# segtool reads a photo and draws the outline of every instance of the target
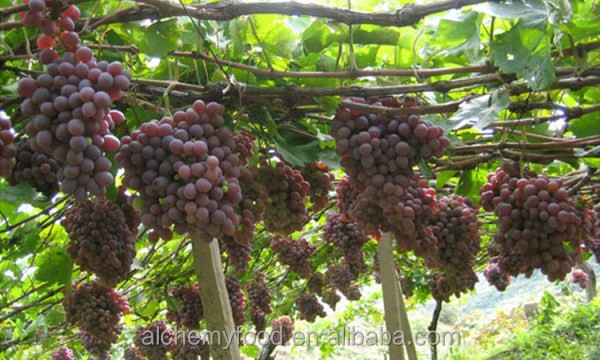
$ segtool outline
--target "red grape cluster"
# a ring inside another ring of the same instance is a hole
[[[373,202],[369,201],[365,194],[358,191],[350,184],[350,179],[346,174],[340,181],[336,189],[338,210],[342,216],[342,220],[354,222],[359,226],[360,230],[377,238],[380,238],[381,224],[381,211]]]
[[[200,321],[204,315],[202,304],[200,296],[198,283],[195,283],[190,286],[174,286],[172,290],[172,297],[179,302],[179,306],[177,310],[170,310],[167,314],[167,319],[190,329],[200,329]]]
[[[255,277],[254,281],[248,284],[246,287],[250,304],[250,313],[252,321],[254,324],[257,332],[265,330],[266,320],[266,314],[270,314],[272,310],[270,303],[272,295],[265,281],[264,276],[259,272]]]
[[[78,7],[74,5],[69,5],[64,9],[62,1],[48,0],[24,0],[24,3],[28,4],[29,10],[19,13],[25,26],[34,28],[39,27],[44,33],[37,38],[37,45],[40,50],[40,60],[43,64],[47,64],[59,56],[54,49],[56,39],[59,38],[64,48],[70,51],[76,51],[80,40],[78,35],[75,31],[75,23],[80,15],[80,11]]]
[[[77,204],[65,214],[61,224],[65,229],[70,239],[67,251],[81,269],[92,272],[108,284],[114,286],[127,277],[136,254],[135,242],[137,233],[137,226],[131,228],[126,220],[126,216],[119,205],[109,200],[98,198],[94,201],[88,200]]]
[[[242,326],[245,322],[246,299],[241,285],[238,279],[232,276],[227,276],[225,280],[226,289],[228,293],[231,306],[234,323],[237,326]]]
[[[111,344],[116,341],[122,329],[122,325],[120,324],[121,314],[126,314],[131,312],[126,298],[122,297],[118,292],[111,288],[101,285],[98,281],[94,281],[74,286],[72,292],[65,296],[63,304],[65,311],[67,321],[78,326],[81,332],[80,336],[86,348],[92,350],[91,352],[95,354],[99,354],[108,350]]]
[[[84,331],[80,331],[79,336],[80,340],[85,350],[90,353],[96,356],[90,356],[90,360],[94,359],[103,360],[110,360],[111,358],[108,352],[111,346],[113,340],[106,338],[102,338],[94,336]]]
[[[479,252],[481,240],[478,231],[482,224],[477,218],[478,211],[472,204],[470,199],[457,195],[450,195],[438,199],[438,212],[429,219],[429,224],[437,241],[437,253],[426,261],[431,267],[439,268],[441,271],[453,273],[461,272],[471,268],[476,255]]]
[[[364,253],[361,247],[368,241],[368,237],[360,230],[357,224],[348,220],[342,215],[331,212],[327,216],[323,232],[323,238],[326,242],[333,243],[335,247],[341,251],[343,255],[343,259],[350,269],[351,273],[357,277],[361,273],[365,272],[367,268],[364,258]]]
[[[247,270],[248,264],[251,259],[252,246],[251,243],[242,243],[237,241],[234,237],[228,236],[223,236],[222,241],[224,250],[228,255],[227,259],[229,263],[233,266],[238,274],[243,275]]]
[[[306,321],[310,322],[314,322],[317,316],[321,317],[325,317],[326,315],[324,308],[313,293],[309,293],[299,295],[295,302],[297,309],[299,313],[299,318]]]
[[[130,348],[127,348],[124,352],[124,360],[144,360],[144,358],[138,349],[134,347]]]
[[[51,360],[73,360],[75,359],[71,350],[67,348],[64,347],[57,350],[54,350],[51,355]]]
[[[485,268],[483,273],[486,279],[489,284],[494,286],[499,291],[503,291],[507,288],[510,283],[511,277],[507,273],[503,271],[497,263],[491,263]]]
[[[247,132],[243,131],[239,131],[234,134],[234,139],[236,144],[235,151],[238,155],[240,159],[240,163],[244,165],[248,165],[248,159],[254,156],[254,142],[257,138],[255,136]]]
[[[399,246],[403,249],[416,251],[417,255],[424,256],[435,250],[435,239],[427,228],[425,223],[435,206],[435,192],[427,188],[427,182],[419,177],[412,169],[419,159],[426,160],[432,157],[441,157],[449,144],[441,128],[421,119],[416,115],[391,115],[370,113],[340,107],[332,124],[331,131],[336,140],[337,152],[341,157],[341,163],[348,173],[350,185],[364,197],[353,197],[355,205],[345,205],[347,209],[353,208],[356,214],[351,217],[365,228],[369,233],[376,234],[380,231],[392,231],[397,238]],[[392,99],[387,99],[369,101],[370,105],[396,107],[400,105]],[[365,99],[356,98],[351,101],[362,104],[368,103]]]
[[[308,219],[306,205],[308,192],[310,188],[310,184],[304,180],[299,170],[294,170],[289,166],[282,162],[278,162],[273,166],[263,159],[255,172],[257,181],[263,185],[267,192],[268,198],[264,214],[264,226],[268,231],[276,233],[290,234],[295,231],[301,230]]]
[[[172,351],[175,346],[175,342],[174,333],[172,329],[168,327],[164,321],[161,320],[151,323],[144,327],[138,327],[134,341],[135,345],[146,359],[153,360],[167,360],[167,352]]]
[[[560,181],[548,179],[545,175],[538,176],[524,167],[522,178],[520,165],[515,163],[504,165],[495,172],[488,175],[488,181],[480,190],[480,202],[485,210],[494,212],[498,217],[498,229],[495,239],[505,256],[520,258],[520,265],[511,267],[518,268],[518,273],[508,273],[515,276],[519,273],[530,274],[535,269],[539,269],[552,281],[564,278],[571,270],[574,264],[574,257],[562,243],[568,243],[570,247],[576,251],[580,248],[580,228],[582,221],[568,193]]]
[[[240,168],[240,172],[239,183],[243,194],[243,198],[239,205],[238,212],[241,217],[240,224],[233,237],[237,242],[245,244],[250,244],[254,238],[254,231],[256,224],[262,220],[265,209],[265,205],[267,201],[267,194],[263,185],[257,181],[254,171],[247,168]]]
[[[26,98],[21,105],[22,112],[27,116],[34,115],[32,120],[28,122],[26,129],[30,137],[29,145],[34,152],[43,152],[57,160],[61,166],[58,175],[62,191],[76,195],[77,200],[85,200],[88,192],[94,195],[104,195],[107,187],[113,183],[114,178],[110,171],[112,164],[103,154],[114,152],[120,147],[119,139],[110,133],[116,124],[121,124],[124,120],[123,114],[118,111],[110,110],[111,102],[120,98],[122,90],[128,87],[131,76],[119,62],[108,63],[104,61],[96,62],[90,49],[81,46],[76,53],[69,52],[47,64],[46,72],[39,75],[37,79],[25,78],[18,83],[18,93]]]
[[[184,334],[184,336],[182,339],[178,339],[177,343],[175,347],[172,351],[172,360],[198,360],[199,358],[203,360],[210,358],[210,349],[208,344],[201,338],[199,334],[195,333]]]
[[[171,225],[178,234],[191,233],[198,233],[204,241],[210,242],[214,238],[221,238],[225,235],[233,236],[242,217],[235,212],[242,199],[242,192],[238,179],[240,175],[239,158],[234,152],[236,145],[231,130],[225,126],[223,116],[225,109],[222,105],[214,102],[207,104],[198,99],[192,107],[161,119],[144,123],[129,136],[123,137],[121,150],[115,158],[123,167],[125,172],[123,183],[131,189],[138,191],[140,197],[137,202],[143,210],[142,221],[146,227],[153,229],[149,236],[150,240],[156,242],[160,237],[168,241],[172,236]]]
[[[302,177],[311,185],[308,193],[310,201],[312,204],[310,211],[318,211],[323,209],[329,204],[329,192],[334,189],[332,182],[334,179],[334,175],[329,172],[329,168],[320,161],[306,163],[300,170]]]
[[[24,139],[20,141],[17,151],[16,163],[13,169],[13,173],[10,179],[10,183],[14,185],[25,182],[29,184],[49,198],[53,196],[58,190],[57,176],[60,165],[53,157],[41,152],[34,152],[29,145],[29,140]]]
[[[318,272],[313,272],[307,282],[308,290],[313,293],[320,295],[322,294],[323,288],[327,286],[327,282],[325,277],[322,273]]]
[[[330,264],[327,269],[326,274],[327,282],[337,289],[349,300],[357,300],[361,298],[361,294],[356,284],[352,283],[358,278],[352,272],[349,266],[343,262],[338,264]]]
[[[433,298],[439,301],[449,302],[452,295],[460,297],[461,293],[465,293],[471,290],[473,290],[478,280],[477,275],[472,270],[468,269],[468,270],[455,274],[445,273],[437,273],[432,276],[429,281],[429,285]]]
[[[589,280],[589,276],[583,271],[579,269],[575,269],[574,271],[573,269],[571,281],[574,283],[578,284],[582,289],[586,289]]]
[[[15,140],[15,134],[10,120],[2,115],[0,113],[0,176],[7,178],[11,178],[12,171],[16,161],[15,158],[17,154],[17,150],[13,143]]]
[[[283,345],[287,343],[291,339],[293,331],[293,322],[289,316],[282,316],[272,321],[271,325],[272,329],[272,338],[274,343]]]
[[[315,250],[315,246],[310,244],[303,238],[295,240],[285,236],[274,236],[271,242],[270,246],[273,251],[278,254],[278,258],[280,262],[290,267],[291,270],[304,277],[309,277],[312,271],[310,260]]]
[[[325,288],[327,289],[323,290],[321,298],[323,302],[327,304],[333,311],[335,311],[337,303],[341,300],[341,298],[337,293],[335,288]]]

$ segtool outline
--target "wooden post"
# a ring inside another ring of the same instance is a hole
[[[399,310],[401,323],[405,338],[409,340],[405,344],[408,360],[417,360],[417,356],[416,349],[409,321],[406,309],[401,285],[398,274],[396,274],[397,278],[396,285],[397,283],[397,288],[400,305],[400,309]],[[395,266],[393,271],[396,271]]]
[[[226,288],[218,242],[216,239],[209,243],[204,242],[197,236],[192,236],[192,250],[194,258],[194,264],[195,270],[198,280],[201,299],[208,331],[220,333],[220,344],[216,343],[219,339],[217,335],[213,336],[213,344],[210,344],[210,350],[212,359],[219,360],[240,360],[239,340],[235,330],[229,298]],[[235,336],[227,349],[227,341],[231,336]]]
[[[596,276],[594,271],[588,263],[582,259],[578,263],[578,267],[588,275],[588,281],[586,291],[587,302],[591,302],[596,296]]]
[[[378,251],[384,306],[386,328],[391,338],[389,346],[389,355],[391,360],[404,360],[404,354],[402,345],[395,345],[393,342],[394,334],[403,330],[400,312],[401,305],[400,300],[400,292],[398,289],[398,280],[394,264],[392,245],[392,234],[386,233],[379,242]],[[413,340],[409,339],[404,340]]]

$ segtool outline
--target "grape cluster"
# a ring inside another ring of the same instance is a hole
[[[321,317],[325,317],[326,315],[324,308],[313,293],[306,293],[298,296],[295,302],[297,309],[299,313],[299,318],[305,320],[309,322],[314,322],[317,316]]]
[[[123,183],[128,187],[139,192],[140,199],[136,201],[142,209],[142,221],[146,227],[153,229],[149,236],[154,243],[159,237],[168,240],[172,237],[171,225],[178,234],[197,232],[203,241],[210,242],[214,238],[221,238],[225,235],[233,236],[241,219],[236,210],[243,197],[238,179],[240,175],[239,156],[234,153],[235,143],[232,132],[224,124],[224,106],[214,102],[207,104],[200,100],[196,100],[192,107],[161,119],[144,123],[128,136],[123,137],[121,150],[115,158],[123,167],[125,171]]]
[[[495,239],[505,257],[513,257],[521,262],[511,265],[514,271],[508,274],[515,276],[521,273],[528,275],[535,269],[539,269],[552,281],[564,278],[571,270],[574,264],[574,257],[562,243],[568,243],[570,247],[576,251],[580,248],[580,229],[582,221],[568,193],[560,181],[548,179],[545,175],[539,176],[526,168],[522,168],[523,178],[521,174],[521,166],[517,163],[505,164],[494,173],[488,174],[488,181],[480,190],[480,203],[485,210],[494,212],[498,217],[498,229]]]
[[[134,347],[130,348],[125,349],[124,354],[124,360],[144,360],[144,358],[138,349]]]
[[[372,235],[376,238],[380,238],[381,222],[381,211],[374,203],[369,200],[365,194],[358,191],[351,185],[349,176],[345,175],[340,181],[336,189],[337,201],[337,206],[338,210],[342,216],[343,221],[355,222],[359,226],[360,230],[367,234]]]
[[[272,338],[274,343],[283,345],[287,343],[291,339],[293,330],[293,322],[289,316],[282,316],[272,321],[271,325],[272,329]]]
[[[342,262],[338,264],[330,264],[327,269],[326,274],[327,282],[337,289],[349,300],[357,300],[361,298],[361,294],[356,284],[352,283],[358,278],[352,272],[348,265]]]
[[[478,233],[478,231],[482,224],[477,218],[478,211],[472,204],[470,199],[455,195],[446,196],[438,199],[438,212],[431,217],[428,222],[437,240],[437,253],[426,261],[431,267],[435,267],[445,272],[455,273],[465,271],[472,268],[472,264],[480,248],[481,239]]]
[[[178,340],[176,345],[172,352],[172,360],[187,360],[210,359],[210,351],[208,343],[201,339],[200,335],[196,333],[190,333],[188,334],[184,334],[184,338]]]
[[[245,322],[246,299],[241,285],[238,279],[232,276],[227,276],[225,280],[226,289],[228,293],[231,306],[234,323],[237,326],[242,326]]]
[[[507,273],[503,271],[497,263],[491,263],[485,268],[483,273],[488,283],[493,286],[499,291],[503,291],[507,288],[510,283],[511,277]]]
[[[325,277],[322,273],[314,271],[310,276],[310,277],[307,282],[308,290],[313,293],[319,295],[321,295],[324,287],[328,285]]]
[[[172,295],[174,299],[178,301],[180,307],[176,310],[169,310],[167,314],[167,319],[185,327],[191,329],[200,329],[200,321],[204,315],[203,308],[200,296],[198,283],[195,283],[190,286],[174,286],[172,290]]]
[[[109,357],[108,351],[115,340],[107,339],[109,338],[96,337],[85,331],[80,331],[79,336],[80,340],[85,350],[90,353],[96,355],[89,358],[91,359],[106,359],[110,360],[110,355]]]
[[[267,192],[268,200],[265,207],[264,218],[264,226],[268,231],[276,233],[289,234],[295,231],[301,230],[308,219],[306,206],[307,196],[310,189],[310,185],[302,176],[299,170],[294,170],[289,166],[282,162],[278,162],[273,166],[263,159],[255,172],[257,181],[263,185]]]
[[[72,351],[67,348],[63,347],[61,348],[53,351],[51,355],[51,360],[74,360],[74,357]]]
[[[295,240],[285,236],[274,236],[271,242],[270,246],[273,251],[278,254],[278,258],[280,262],[290,267],[291,270],[304,277],[309,277],[312,271],[310,260],[315,250],[315,246],[310,244],[303,238]]]
[[[257,273],[253,282],[249,283],[246,287],[250,304],[250,313],[252,321],[254,324],[257,332],[265,330],[266,322],[266,314],[270,314],[272,310],[270,303],[272,295],[265,281],[263,274]]]
[[[34,117],[25,127],[30,137],[29,147],[35,152],[43,152],[58,161],[60,166],[57,176],[61,184],[61,190],[67,193],[74,194],[78,200],[84,200],[88,192],[94,195],[104,195],[107,187],[113,183],[114,179],[110,171],[112,165],[103,152],[115,152],[120,146],[119,139],[110,132],[116,124],[121,124],[124,120],[123,113],[110,109],[112,102],[120,98],[122,90],[128,87],[131,76],[118,61],[110,63],[104,61],[96,62],[90,49],[81,46],[76,53],[69,52],[47,64],[46,71],[36,78],[22,78],[18,85],[18,93],[26,98],[20,106],[24,115]]]
[[[237,213],[241,216],[240,222],[233,236],[223,236],[222,240],[225,252],[227,252],[229,262],[235,267],[237,274],[242,274],[246,272],[248,263],[251,258],[252,245],[251,244],[254,237],[254,230],[257,223],[262,220],[266,198],[266,192],[263,186],[255,180],[254,173],[247,168],[241,168],[240,171],[239,183],[244,196],[238,207]]]
[[[167,352],[172,351],[175,346],[175,342],[174,333],[172,329],[168,327],[164,321],[161,320],[151,323],[144,327],[137,327],[134,343],[144,357],[150,360],[167,360]]]
[[[238,154],[241,164],[247,165],[249,158],[254,157],[254,142],[257,138],[255,136],[247,132],[243,131],[239,131],[234,134],[234,139],[236,146],[234,151]]]
[[[471,290],[473,290],[478,280],[477,276],[471,269],[456,274],[446,273],[437,273],[432,276],[429,281],[429,285],[433,298],[439,301],[449,302],[452,295],[460,297],[461,293],[465,293]]]
[[[92,272],[108,284],[114,286],[127,277],[136,254],[135,241],[138,227],[132,229],[126,221],[126,217],[120,206],[109,200],[98,198],[94,201],[88,200],[77,204],[66,213],[61,223],[67,232],[70,240],[67,251],[81,269]]]
[[[573,269],[572,275],[571,282],[578,284],[582,289],[586,289],[589,280],[589,276],[583,271],[579,269],[575,269],[574,271]]]
[[[73,286],[72,292],[65,296],[63,304],[65,311],[67,321],[78,326],[81,331],[81,337],[84,344],[88,343],[93,346],[85,348],[92,349],[92,353],[97,354],[108,350],[111,344],[116,341],[122,329],[122,325],[120,324],[121,314],[128,314],[130,310],[127,299],[123,297],[115,290],[102,285],[98,281],[94,281]]]
[[[426,226],[426,221],[435,207],[435,192],[431,189],[427,189],[427,181],[423,180],[412,169],[419,159],[425,160],[442,156],[449,143],[441,128],[421,119],[416,115],[392,115],[369,113],[339,107],[330,131],[336,140],[336,151],[341,158],[341,163],[348,173],[350,186],[362,196],[345,197],[353,200],[351,204],[344,205],[347,214],[370,234],[377,234],[381,231],[394,233],[401,249],[413,250],[418,256],[426,256],[435,250],[435,239]],[[392,99],[368,100],[356,98],[350,100],[361,104],[370,103],[371,105],[396,107],[400,105]]]
[[[0,176],[7,178],[11,178],[12,171],[16,161],[15,158],[17,154],[17,149],[13,144],[15,140],[15,134],[12,128],[11,121],[0,114]]]
[[[14,185],[25,182],[28,183],[37,190],[45,195],[49,198],[53,196],[58,190],[57,176],[60,165],[53,157],[41,152],[35,152],[31,149],[28,139],[24,139],[19,142],[17,150],[16,161],[10,183]]]
[[[70,5],[63,9],[63,2],[52,0],[23,0],[28,5],[29,10],[19,13],[24,25],[33,28],[39,27],[43,34],[39,36],[36,41],[38,48],[41,49],[40,56],[40,60],[43,64],[47,64],[59,56],[55,49],[55,40],[58,38],[64,48],[73,51],[77,50],[80,39],[78,35],[75,31],[75,23],[80,15],[80,11],[78,7],[74,5]]]
[[[233,265],[235,269],[238,274],[244,274],[247,270],[248,264],[251,259],[252,246],[251,243],[242,243],[237,241],[234,237],[228,236],[224,236],[222,239],[224,250],[228,255],[227,259],[231,265]]]
[[[343,255],[343,261],[348,265],[351,272],[356,277],[361,273],[365,272],[367,268],[364,258],[364,253],[361,247],[368,241],[368,237],[360,230],[357,224],[348,220],[342,215],[331,212],[327,216],[323,232],[323,238],[326,242],[333,243],[335,247],[341,251]]]
[[[310,210],[315,212],[323,209],[329,204],[329,192],[334,189],[332,182],[334,179],[334,175],[329,172],[329,168],[319,160],[315,162],[307,163],[300,170],[302,177],[311,185],[308,193],[310,201],[312,204]]]
[[[327,289],[323,290],[321,298],[323,302],[327,304],[333,311],[335,311],[337,303],[341,300],[341,298],[337,293],[335,288],[325,288]]]

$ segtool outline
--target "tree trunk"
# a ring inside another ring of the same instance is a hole
[[[397,278],[397,289],[399,293],[400,309],[400,315],[401,323],[405,338],[409,340],[405,344],[408,360],[417,360],[417,354],[414,340],[408,317],[406,308],[405,306],[403,293],[399,274],[396,274]]]
[[[211,358],[217,360],[239,360],[240,356],[238,334],[235,333],[235,328],[233,320],[231,307],[225,283],[218,242],[216,239],[209,243],[204,242],[197,236],[192,236],[192,249],[194,260],[195,271],[198,279],[200,294],[207,326],[207,330],[213,333],[213,342],[210,346]],[[230,343],[226,342],[230,339]]]

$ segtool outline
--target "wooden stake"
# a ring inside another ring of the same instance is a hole
[[[400,313],[401,303],[400,293],[397,276],[394,264],[392,248],[392,238],[391,234],[387,233],[382,236],[378,246],[380,271],[384,305],[386,328],[391,338],[389,346],[389,355],[391,360],[404,360],[404,354],[402,344],[394,344],[393,339],[395,334],[399,334],[402,330],[402,322]],[[405,338],[405,341],[412,340]]]
[[[407,340],[405,343],[407,354],[408,360],[417,360],[417,356],[416,349],[408,317],[406,308],[404,303],[404,299],[401,285],[398,277],[396,282],[397,290],[399,293],[398,297],[399,297],[400,308],[399,309],[402,328],[404,332],[404,336]],[[393,271],[396,271],[395,266]]]
[[[238,334],[234,334],[235,328],[232,315],[231,307],[225,283],[218,242],[215,238],[210,244],[203,241],[195,234],[192,238],[192,249],[194,260],[195,271],[198,279],[200,294],[208,330],[214,334],[213,339],[213,343],[210,347],[212,359],[219,360],[241,360],[238,339]],[[230,341],[229,348],[227,341],[231,336],[235,337]],[[220,334],[220,343],[217,343],[219,338],[217,332]]]

